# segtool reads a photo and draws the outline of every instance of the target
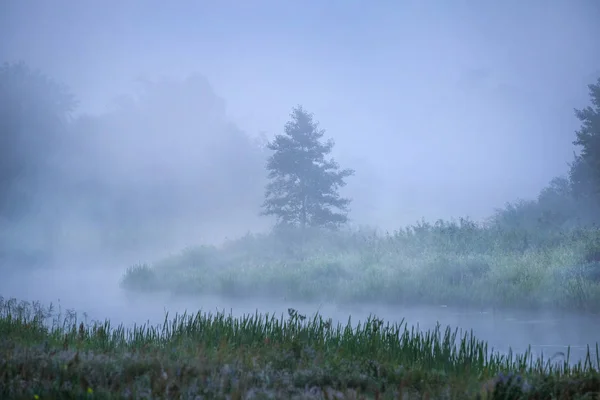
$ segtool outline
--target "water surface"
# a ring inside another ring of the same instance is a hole
[[[131,326],[145,323],[158,324],[163,323],[167,310],[171,316],[176,313],[203,311],[212,312],[224,311],[237,316],[259,312],[287,316],[287,308],[293,308],[308,316],[318,312],[324,317],[345,325],[351,315],[353,324],[366,320],[371,313],[389,323],[404,321],[410,326],[417,325],[421,330],[434,329],[437,323],[466,331],[472,330],[479,339],[486,340],[490,348],[506,353],[511,348],[514,352],[523,353],[530,344],[532,351],[537,357],[542,354],[547,358],[571,348],[571,362],[579,361],[585,356],[587,345],[591,347],[595,365],[595,344],[600,341],[600,317],[592,315],[544,312],[512,311],[465,310],[442,306],[414,307],[395,307],[372,304],[355,307],[287,301],[244,300],[211,296],[177,298],[164,294],[134,296],[121,290],[118,284],[122,271],[94,269],[70,269],[60,271],[42,270],[5,276],[0,283],[0,295],[6,298],[14,297],[20,300],[39,301],[46,305],[51,303],[77,312],[80,316],[87,312],[89,320],[110,320],[113,326],[120,324]]]

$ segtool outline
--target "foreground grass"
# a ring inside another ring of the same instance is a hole
[[[516,230],[502,230],[480,227],[468,221],[457,223],[424,224],[391,234],[381,235],[366,230],[333,232],[275,232],[264,235],[250,235],[227,243],[221,247],[203,246],[189,249],[150,265],[137,265],[129,268],[123,279],[123,287],[133,291],[169,291],[176,294],[220,294],[228,296],[253,296],[259,293],[280,299],[316,301],[321,300],[343,303],[363,302],[465,305],[508,308],[513,307],[549,308],[600,312],[600,233],[594,230],[547,233],[543,232],[529,233]]]
[[[170,321],[167,314],[163,326],[111,327],[109,322],[89,323],[78,321],[74,313],[58,314],[37,304],[0,299],[0,398],[14,399],[105,398],[169,398],[178,399],[221,398],[323,398],[327,399],[380,398],[478,398],[575,399],[600,393],[600,375],[596,367],[600,359],[598,347],[582,362],[572,366],[566,359],[562,364],[532,358],[530,353],[502,355],[488,350],[486,343],[478,340],[470,333],[461,334],[450,328],[419,332],[402,324],[389,325],[373,317],[354,328],[350,325],[335,325],[317,315],[308,319],[290,308],[287,318],[256,314],[238,319],[222,314],[177,315]]]

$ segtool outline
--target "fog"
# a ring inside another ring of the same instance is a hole
[[[510,199],[535,196],[551,178],[563,172],[572,155],[573,107],[586,102],[586,86],[598,74],[598,6],[594,1],[518,2],[454,2],[452,6],[439,2],[291,2],[261,1],[246,5],[233,2],[180,2],[175,6],[159,2],[75,2],[7,1],[2,14],[2,60],[24,60],[70,86],[81,102],[80,112],[104,113],[116,95],[133,92],[139,77],[184,79],[194,72],[203,75],[221,100],[228,119],[249,135],[280,133],[292,106],[301,103],[310,110],[335,140],[340,163],[356,165],[354,219],[392,229],[415,220],[467,215],[480,219]],[[375,175],[377,184],[365,198],[358,187],[372,182],[368,175]],[[165,106],[164,119],[173,110]]]
[[[58,184],[47,181],[37,200],[39,206],[8,234],[15,247],[52,248],[52,270],[25,274],[11,269],[0,284],[0,294],[31,300],[67,299],[67,306],[123,321],[156,318],[170,302],[161,298],[145,308],[133,307],[118,287],[118,277],[132,262],[148,262],[195,244],[212,243],[270,229],[273,221],[258,215],[266,181],[264,142],[281,133],[293,106],[303,104],[336,143],[333,154],[342,166],[356,169],[343,193],[352,198],[350,222],[390,231],[416,221],[468,217],[481,221],[510,200],[535,198],[554,176],[564,175],[573,156],[573,132],[579,126],[572,109],[588,104],[587,85],[600,75],[600,4],[594,1],[428,1],[356,1],[252,2],[64,1],[4,0],[0,6],[0,61],[23,62],[66,85],[78,101],[65,143],[54,165],[68,181],[64,184],[73,194],[67,207],[54,191]],[[319,309],[315,304],[304,307],[309,314]],[[121,211],[109,218],[108,209]],[[348,315],[334,307],[329,312]]]

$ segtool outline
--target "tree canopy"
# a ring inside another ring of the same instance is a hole
[[[299,106],[292,109],[291,118],[285,125],[283,134],[278,134],[267,146],[273,153],[267,160],[268,180],[266,187],[262,215],[275,215],[279,224],[298,225],[303,228],[307,226],[338,226],[346,222],[351,200],[340,196],[338,189],[346,185],[345,179],[355,173],[353,169],[341,169],[335,160],[326,158],[332,151],[334,144],[332,138],[325,142],[320,141],[325,133],[314,120],[312,115]]]
[[[0,216],[7,218],[17,217],[26,211],[28,195],[39,182],[42,174],[47,176],[54,168],[53,157],[57,157],[71,113],[78,103],[67,88],[38,71],[32,70],[25,63],[4,64],[0,67]]]

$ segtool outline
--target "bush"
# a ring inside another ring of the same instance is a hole
[[[160,284],[155,271],[146,264],[137,264],[139,265],[134,265],[128,268],[125,275],[122,280],[122,286],[130,290],[143,291],[152,291],[159,288]]]

